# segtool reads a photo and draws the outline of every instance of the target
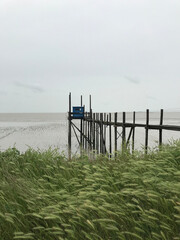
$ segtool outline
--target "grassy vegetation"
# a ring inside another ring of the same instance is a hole
[[[176,142],[162,148],[160,152],[154,150],[146,156],[139,152],[132,155],[127,153],[123,154],[119,154],[116,160],[108,160],[106,157],[100,156],[95,161],[90,161],[87,156],[75,159],[70,162],[66,161],[65,157],[60,155],[55,151],[49,150],[45,152],[40,152],[30,149],[21,155],[17,149],[9,149],[4,152],[0,152],[0,240],[20,239],[53,240],[59,239],[75,240],[100,240],[118,239],[127,240],[157,240],[176,240],[180,239],[180,142]]]

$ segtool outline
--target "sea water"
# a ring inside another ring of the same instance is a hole
[[[15,147],[22,152],[26,151],[30,147],[34,149],[45,150],[51,148],[53,149],[56,148],[61,152],[67,154],[68,150],[68,126],[67,113],[0,113],[0,150],[3,151],[10,147]],[[180,112],[164,112],[164,117],[163,124],[168,125],[176,125],[180,126]],[[144,146],[145,138],[145,128],[136,128],[135,137],[135,148],[140,149]],[[180,131],[175,131],[163,130],[163,143],[167,143],[168,141],[173,140],[180,139]],[[157,146],[159,133],[158,130],[149,130],[149,146],[153,147]],[[160,112],[150,112],[150,119],[149,124],[160,124]],[[79,146],[74,133],[72,129],[72,153],[79,153]],[[146,123],[146,112],[136,112],[136,123]],[[126,122],[132,123],[133,113],[129,112],[126,115]],[[122,128],[118,127],[118,137],[119,135],[118,144],[118,149],[120,149]],[[118,113],[118,121],[122,122],[122,113]],[[79,125],[79,120],[73,120],[76,125]],[[126,135],[128,137],[129,130],[127,128]],[[112,143],[113,141],[113,128],[112,126]],[[107,133],[106,134],[108,138],[108,126],[106,129]],[[113,113],[112,115],[112,122],[113,120]],[[107,150],[108,148],[108,141],[107,143]]]

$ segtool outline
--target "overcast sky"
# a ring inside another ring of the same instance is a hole
[[[180,0],[0,0],[0,112],[66,112],[68,108],[68,93],[72,92],[72,105],[79,105],[81,93],[84,98],[84,104],[88,103],[89,94],[92,94],[92,106],[94,111],[143,111],[148,108],[153,111],[162,108],[169,110],[180,110]]]

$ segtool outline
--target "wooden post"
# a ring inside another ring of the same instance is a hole
[[[114,113],[114,144],[115,158],[117,154],[117,113],[118,112]]]
[[[82,136],[83,128],[83,119],[81,119],[80,122],[80,150],[81,148],[80,152],[82,149],[82,142],[83,134]],[[81,108],[83,105],[82,94],[81,97]]]
[[[99,153],[99,123],[96,123],[96,149],[98,155]],[[96,113],[96,121],[99,121],[99,113]]]
[[[103,144],[104,146],[103,141],[103,113],[100,113],[100,153],[103,154]]]
[[[91,95],[89,95],[89,111],[90,113],[92,109],[91,104]]]
[[[148,147],[148,132],[149,118],[149,109],[147,109],[146,112],[146,123],[145,136],[145,152],[147,155]]]
[[[87,139],[88,139],[87,144],[88,144],[88,149],[90,148],[90,143],[89,143],[89,140],[90,140],[90,122],[89,122],[89,116],[88,116],[88,120],[87,120],[87,128],[88,130],[87,130]],[[88,114],[89,115],[89,114]]]
[[[126,114],[127,113],[123,112],[123,118],[122,133],[122,150],[123,152],[126,148],[126,129],[125,125],[126,121]]]
[[[89,143],[90,149],[91,151],[92,147],[92,119],[93,117],[91,103],[91,94],[90,96],[90,100],[89,98],[90,106],[90,117],[89,128],[90,128],[89,133],[89,137],[90,145]]]
[[[135,140],[135,110],[133,113],[133,123],[134,125],[132,135],[132,152],[134,152]]]
[[[85,121],[83,118],[82,125],[82,132],[83,134],[82,141],[83,151],[85,148],[85,136],[84,138],[85,134]],[[85,117],[85,104],[84,106],[84,119]]]
[[[159,129],[159,147],[163,146],[162,145],[162,129]],[[160,114],[160,126],[164,125],[163,124],[163,109],[161,109]]]
[[[68,116],[69,114],[68,118],[69,122],[68,120],[69,125],[68,128],[68,150],[69,160],[71,160],[71,119],[72,121],[71,114],[71,93],[69,93],[69,112]]]
[[[93,140],[93,146],[92,147],[94,151],[95,149],[95,113],[93,113],[93,130],[92,128],[93,134],[92,132]]]
[[[111,159],[112,149],[112,140],[111,127],[111,113],[109,113],[109,156]]]
[[[87,116],[87,111],[86,113],[85,126],[85,147],[86,151],[88,147],[88,129]]]
[[[109,115],[107,113],[106,122],[106,128],[105,126],[106,130],[105,133],[105,137],[104,137],[106,141],[106,135],[109,123]],[[106,145],[105,146],[105,153],[109,152],[108,151]]]
[[[106,113],[104,113],[104,125],[103,123],[104,128],[103,141],[103,153],[106,153],[106,123],[105,122],[107,121],[106,117]]]
[[[92,149],[92,147],[93,135],[92,137],[93,131],[92,127],[93,125],[93,115],[91,111],[90,116],[90,140],[89,138],[90,142],[90,149]]]

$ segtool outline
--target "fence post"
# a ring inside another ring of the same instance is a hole
[[[106,113],[104,113],[104,122],[103,127],[104,125],[103,129],[104,127],[103,131],[104,129],[103,138],[103,153],[106,153],[106,121],[107,121],[106,117]]]
[[[162,129],[159,129],[159,146],[161,149],[162,143]],[[160,114],[160,128],[163,124],[163,109],[161,109]]]
[[[134,152],[135,138],[135,110],[133,113],[133,123],[134,125],[132,135],[132,152]]]
[[[99,122],[98,124],[99,118],[99,113],[96,113],[96,122],[97,120],[96,125],[96,149],[98,155],[99,153]]]
[[[85,116],[86,118],[85,109],[85,104],[84,106],[84,116],[82,124],[83,124],[82,128],[83,136],[82,140],[83,150],[85,150],[85,140],[86,142],[85,135]]]
[[[115,158],[117,155],[117,111],[114,115],[114,142],[115,140],[114,144]]]
[[[109,113],[109,156],[111,159],[112,149],[112,142],[111,129],[111,113]]]
[[[89,118],[88,114],[87,116],[87,138],[88,142],[87,140],[87,145],[88,151],[90,149],[90,145],[89,141],[90,137],[90,125],[88,117]]]
[[[103,154],[103,113],[100,113],[100,153]]]
[[[81,119],[80,122],[80,152],[82,156],[82,149],[83,145],[82,147],[83,143],[83,119]],[[82,96],[81,94],[81,108],[83,104]]]
[[[72,122],[71,115],[71,93],[69,93],[69,111],[68,118],[69,122],[68,120],[69,124],[68,129],[68,150],[69,160],[71,160],[71,124],[72,126],[71,120]]]
[[[92,129],[93,143],[93,150],[95,150],[95,113],[93,113],[93,120],[92,127],[93,125]]]
[[[86,113],[85,116],[86,114],[85,125],[85,148],[87,151],[88,147],[88,136],[87,138],[88,134],[88,128],[87,115],[87,111]]]
[[[126,114],[127,113],[123,112],[123,118],[122,133],[122,150],[123,152],[126,148],[126,125],[125,127],[126,119]]]
[[[92,130],[93,122],[93,115],[92,110],[91,108],[90,115],[90,139],[89,137],[90,143],[90,150],[92,150],[92,143],[93,135],[92,137],[93,133],[93,128]]]
[[[147,109],[146,112],[146,125],[145,129],[146,127],[145,132],[145,152],[147,155],[148,147],[148,133],[149,119],[149,109]]]

